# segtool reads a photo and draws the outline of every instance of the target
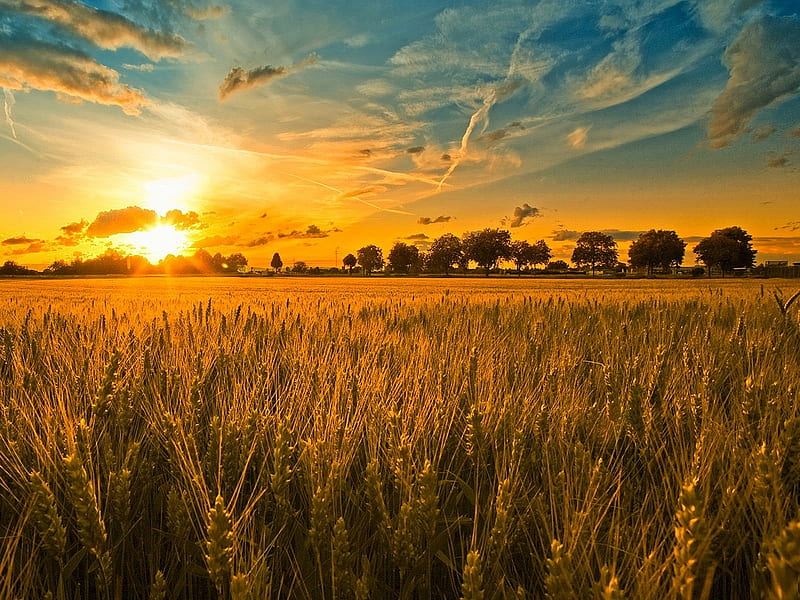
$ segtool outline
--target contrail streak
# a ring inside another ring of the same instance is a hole
[[[14,122],[12,118],[12,114],[11,107],[14,105],[15,101],[13,94],[9,89],[3,87],[4,99],[4,106],[6,122],[9,126],[14,140],[18,139],[15,128]]]
[[[469,140],[472,133],[475,127],[479,121],[484,121],[484,126],[488,121],[488,115],[489,111],[496,101],[496,92],[492,89],[489,94],[484,99],[483,104],[471,117],[466,130],[462,137],[459,151],[457,156],[453,161],[447,171],[437,185],[437,191],[441,191],[442,186],[459,165],[468,152]]]
[[[455,158],[446,172],[437,184],[437,191],[441,191],[442,187],[466,156],[469,148],[469,140],[478,123],[482,123],[482,130],[487,129],[489,122],[489,112],[496,103],[503,101],[512,95],[516,89],[522,85],[522,81],[517,74],[518,69],[519,55],[523,43],[531,34],[534,30],[530,28],[520,33],[511,54],[509,65],[505,79],[491,89],[484,97],[482,106],[477,109],[472,115],[468,125],[462,137],[460,148]]]
[[[396,209],[385,208],[367,201],[357,195],[347,196],[359,202],[376,210],[406,215],[415,216],[413,213]],[[344,191],[319,181],[289,173],[284,173],[293,178],[311,183],[335,192],[343,196],[346,192]]]

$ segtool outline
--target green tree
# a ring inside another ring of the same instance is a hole
[[[351,275],[353,269],[357,263],[357,259],[352,253],[348,253],[343,259],[343,266],[348,267],[348,274]]]
[[[656,230],[652,229],[647,232],[641,234],[631,245],[628,253],[631,266],[636,267],[646,267],[648,276],[652,276],[655,267],[667,268],[678,266],[683,262],[686,243],[681,240],[675,231],[669,230]]]
[[[508,230],[486,228],[481,231],[466,232],[463,237],[463,246],[465,256],[485,269],[486,276],[496,267],[501,259],[508,259],[511,255],[511,236]]]
[[[707,238],[700,241],[693,249],[699,260],[707,265],[710,277],[712,267],[719,267],[724,278],[726,272],[735,268],[750,267],[754,265],[757,251],[753,249],[751,243],[753,237],[737,225],[727,228],[716,230]]]
[[[283,267],[283,263],[279,253],[275,252],[273,256],[270,265],[277,273]]]
[[[447,233],[434,240],[427,255],[428,270],[435,272],[443,272],[447,277],[454,264],[458,266],[464,255],[462,240],[457,236],[451,233]]]
[[[617,254],[616,243],[611,236],[597,231],[589,231],[583,233],[578,239],[571,259],[573,263],[579,266],[589,266],[594,277],[596,267],[600,266],[602,267],[613,268],[617,263]]]
[[[381,249],[375,245],[369,245],[364,247],[363,247],[357,251],[357,261],[368,277],[373,271],[381,269],[384,265],[384,261]]]

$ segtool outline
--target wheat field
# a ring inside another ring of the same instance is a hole
[[[107,599],[594,598],[598,599],[797,598],[800,572],[800,320],[789,284],[766,281],[641,281],[489,280],[155,278],[54,281],[0,281],[0,598]]]

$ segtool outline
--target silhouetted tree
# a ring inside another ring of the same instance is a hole
[[[270,265],[277,273],[283,267],[283,263],[279,253],[275,252],[273,256]]]
[[[43,272],[48,275],[75,275],[75,270],[73,264],[69,264],[63,260],[55,260],[52,264],[45,268]]]
[[[410,245],[403,242],[396,242],[388,254],[388,264],[392,272],[403,273],[407,274],[412,271],[418,271],[420,262],[419,250],[416,246]]]
[[[566,271],[570,268],[566,261],[562,260],[550,261],[545,268],[546,271]]]
[[[711,267],[719,267],[724,278],[725,272],[735,268],[750,267],[754,265],[757,252],[751,246],[752,236],[738,226],[733,226],[712,232],[711,236],[700,241],[693,250],[700,260],[708,266],[709,276],[711,275]]]
[[[381,249],[375,245],[369,245],[362,248],[357,251],[357,262],[368,276],[374,271],[382,268],[384,264],[384,261]]]
[[[248,259],[244,255],[240,253],[234,253],[229,256],[226,261],[227,265],[226,272],[237,272],[241,267],[245,267],[248,263]]]
[[[617,264],[617,256],[616,243],[611,236],[597,231],[589,231],[582,234],[578,239],[571,259],[573,263],[579,266],[590,266],[593,277],[597,266],[612,268]]]
[[[655,267],[669,268],[673,266],[679,266],[683,261],[686,243],[681,240],[675,231],[669,230],[656,230],[652,229],[647,232],[641,234],[631,245],[628,253],[631,266],[638,267],[647,267],[647,276],[652,276]]]
[[[464,234],[463,239],[464,254],[468,259],[472,260],[485,269],[487,277],[491,270],[497,267],[500,260],[509,258],[511,254],[511,236],[509,231],[505,230],[487,228],[481,231],[468,232]]]
[[[7,260],[0,268],[0,275],[25,275],[36,274],[37,272],[21,265],[11,260]]]
[[[544,240],[540,240],[533,244],[531,244],[526,241],[519,240],[511,242],[511,258],[515,264],[519,275],[523,267],[528,265],[545,264],[551,256],[551,252]]]
[[[458,265],[464,256],[462,240],[459,237],[451,233],[446,233],[433,241],[427,256],[427,269],[434,272],[443,272],[447,277],[453,265]]]
[[[357,263],[356,257],[352,253],[348,253],[343,259],[343,266],[348,268],[348,274],[351,275],[353,270]]]
[[[303,261],[296,261],[293,266],[292,271],[296,273],[305,273],[309,271],[307,264]]]

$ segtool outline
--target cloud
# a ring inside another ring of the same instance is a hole
[[[135,206],[100,212],[92,223],[86,228],[86,235],[92,237],[99,237],[103,238],[122,233],[130,233],[143,230],[158,224],[158,216],[155,211]]]
[[[417,224],[426,225],[449,222],[452,218],[451,216],[445,216],[441,215],[435,218],[425,217],[419,217]]]
[[[786,152],[779,153],[771,152],[768,157],[767,162],[767,166],[770,168],[782,168],[786,167],[790,165],[789,157],[794,153],[790,151],[784,151]]]
[[[791,221],[783,225],[773,228],[776,230],[800,231],[800,221]]]
[[[637,239],[644,231],[617,230],[619,229],[607,229],[600,232],[614,238],[615,241],[632,241]]]
[[[563,229],[551,231],[552,239],[555,241],[571,241],[576,240],[581,236],[581,232],[573,230]]]
[[[75,235],[80,234],[84,231],[88,224],[84,219],[80,221],[71,223],[60,228],[66,235]]]
[[[189,6],[184,9],[184,14],[190,18],[199,21],[220,19],[230,14],[231,10],[230,6],[212,5],[205,7],[201,7]]]
[[[302,61],[289,67],[268,65],[247,70],[237,66],[229,71],[219,89],[219,98],[221,102],[235,92],[257,86],[267,84],[276,78],[284,77],[294,72],[317,63],[318,55],[312,54]]]
[[[106,105],[118,105],[126,114],[137,115],[148,102],[141,92],[119,83],[119,73],[96,62],[89,56],[70,49],[33,40],[17,40],[0,34],[0,86],[18,90],[32,89],[55,92],[62,100],[80,100]]]
[[[16,141],[17,137],[15,126],[12,115],[12,108],[15,103],[15,99],[12,91],[6,88],[3,88],[4,102],[4,110],[6,122],[10,129],[12,136]]]
[[[266,246],[274,240],[274,236],[268,234],[254,239],[242,244],[246,247],[250,248]]]
[[[11,252],[11,255],[21,255],[37,253],[48,250],[50,249],[47,243],[43,240],[35,240],[24,248],[16,249]]]
[[[41,17],[82,38],[103,49],[114,50],[123,47],[129,47],[137,50],[153,60],[158,60],[165,57],[177,57],[183,55],[190,45],[185,39],[173,33],[159,32],[144,28],[118,14],[93,8],[82,3],[68,0],[3,0],[2,4],[19,13]]]
[[[128,64],[126,63],[122,65],[124,69],[129,70],[144,72],[150,72],[154,71],[154,65],[150,63],[138,64]]]
[[[539,208],[533,207],[526,203],[521,206],[514,207],[513,218],[509,220],[509,226],[513,228],[519,227],[523,225],[527,219],[534,218],[540,216]]]
[[[278,238],[283,240],[294,239],[314,239],[327,237],[332,233],[336,233],[342,231],[337,228],[333,228],[329,230],[323,230],[315,225],[309,225],[305,231],[294,230],[288,233],[279,232],[277,235]]]
[[[787,137],[796,138],[800,138],[800,125],[785,133]]]
[[[212,247],[210,248],[225,246],[233,246],[237,245],[239,241],[236,236],[226,236],[217,235],[211,236],[196,241],[192,244],[192,248],[205,248]]]
[[[730,73],[726,87],[713,104],[707,136],[711,148],[723,148],[738,138],[758,112],[767,106],[779,104],[800,89],[800,22],[794,19],[783,19],[765,16],[747,25],[725,52],[724,61]]]
[[[567,142],[569,146],[575,149],[580,149],[584,148],[588,140],[589,127],[578,127],[571,132],[571,133],[567,135]]]
[[[408,236],[402,239],[409,240],[418,240],[420,241],[429,239],[428,235],[424,233],[416,233],[418,234],[413,234]]]
[[[14,237],[3,240],[0,245],[5,246],[11,246],[31,244],[39,242],[43,242],[43,240],[29,238],[25,236],[21,236],[17,237]]]
[[[410,154],[417,154],[421,153],[425,150],[425,146],[416,146],[407,149],[406,152]]]
[[[751,139],[755,142],[759,142],[765,140],[775,133],[776,129],[773,125],[769,124],[762,124],[754,129],[751,135]]]
[[[200,221],[199,216],[196,212],[192,211],[184,212],[178,209],[171,209],[161,219],[162,224],[170,225],[177,230],[184,230],[193,228],[198,225]]]

